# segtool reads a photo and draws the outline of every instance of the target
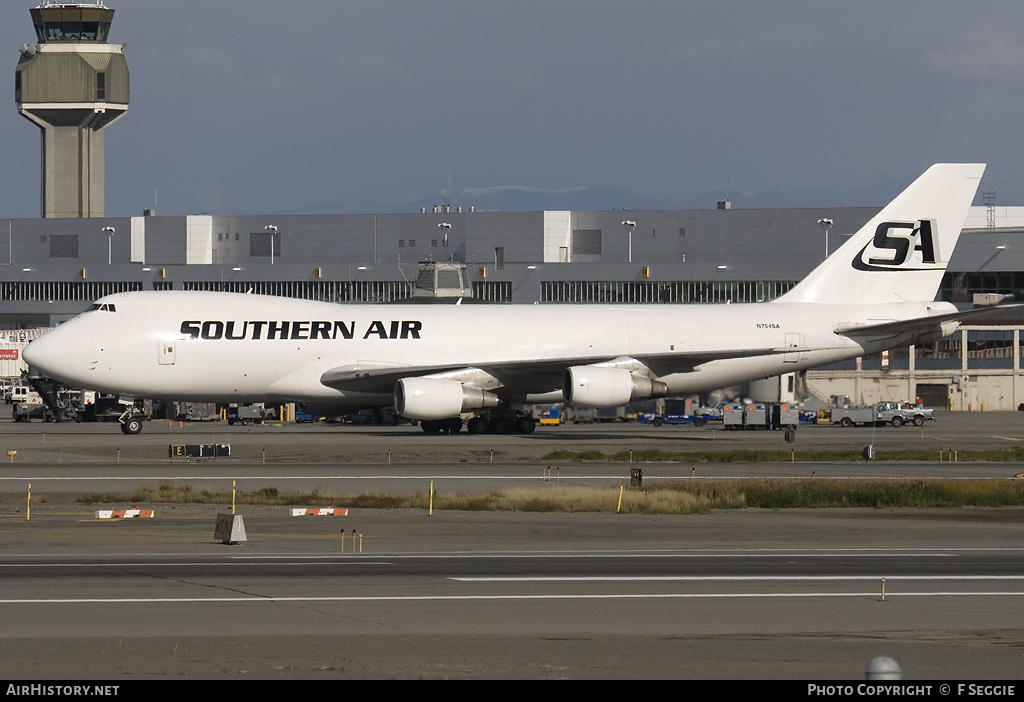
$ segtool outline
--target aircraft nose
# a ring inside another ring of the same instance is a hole
[[[72,320],[32,340],[23,351],[23,360],[36,371],[48,377],[66,382],[78,380],[82,374],[84,354],[74,351],[81,346],[81,340],[75,336],[81,325]]]
[[[43,337],[30,341],[23,351],[22,357],[29,366],[39,367],[44,363],[45,357],[45,353],[43,348],[46,344],[42,342]]]

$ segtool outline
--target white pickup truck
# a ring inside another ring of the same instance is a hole
[[[881,402],[876,404],[876,422],[881,423],[890,423],[895,427],[911,424],[922,427],[925,421],[934,420],[933,409],[919,407],[909,402]]]

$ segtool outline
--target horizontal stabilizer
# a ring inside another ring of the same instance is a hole
[[[847,336],[875,336],[928,329],[947,322],[959,322],[986,317],[1010,310],[1024,311],[1024,304],[1013,304],[971,309],[935,315],[931,315],[909,319],[868,324],[855,324],[839,327],[834,330],[836,334]]]

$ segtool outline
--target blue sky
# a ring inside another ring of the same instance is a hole
[[[557,191],[595,185],[671,200],[726,186],[734,192],[855,188],[881,178],[900,187],[936,161],[982,161],[990,164],[981,190],[995,190],[998,204],[1023,204],[1024,11],[1018,2],[820,2],[698,1],[522,0],[295,0],[106,0],[116,12],[110,42],[125,44],[133,91],[127,116],[106,131],[107,215],[134,215],[155,204],[160,214],[237,214],[369,211],[433,196],[439,202],[451,172],[455,204],[472,205],[472,191],[508,187]],[[39,130],[15,112],[12,81],[20,44],[34,41],[27,2],[12,1],[0,26],[0,46],[7,46],[10,96],[0,115],[0,217],[38,217]]]

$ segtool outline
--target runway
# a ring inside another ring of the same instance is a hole
[[[347,517],[288,517],[284,508],[244,507],[246,542],[228,546],[212,539],[216,514],[228,507],[157,505],[154,519],[97,521],[90,505],[72,502],[74,492],[165,479],[215,483],[242,475],[247,490],[263,482],[408,488],[432,477],[459,490],[509,484],[544,485],[545,464],[530,459],[492,464],[272,463],[245,461],[188,463],[136,457],[126,464],[85,458],[74,462],[25,461],[0,470],[0,490],[7,498],[0,513],[0,674],[9,679],[209,679],[473,678],[578,679],[665,678],[841,680],[861,679],[868,661],[883,654],[899,661],[907,680],[1012,679],[1019,677],[1024,616],[1024,509],[824,510],[744,510],[691,516],[443,512],[412,510],[355,510]],[[589,484],[618,484],[629,464],[561,465],[559,478]],[[77,452],[104,451],[133,437],[60,427]],[[687,473],[690,466],[644,464],[644,481]],[[25,517],[21,480],[51,497]],[[1020,466],[951,466],[984,474],[1021,470]],[[40,436],[12,434],[1,424],[0,438],[37,440]],[[508,455],[521,436],[498,446]],[[270,438],[273,428],[245,435]],[[718,465],[742,473],[751,466]]]

